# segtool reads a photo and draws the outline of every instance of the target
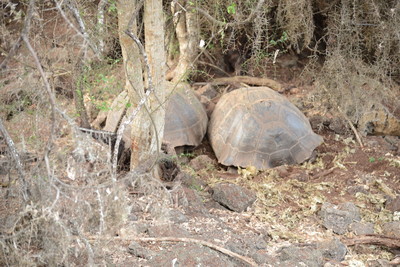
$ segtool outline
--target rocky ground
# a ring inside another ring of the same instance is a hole
[[[384,137],[364,137],[364,149],[349,136],[340,136],[327,129],[323,133],[325,143],[319,147],[316,161],[298,166],[282,166],[266,171],[238,170],[218,165],[206,143],[191,154],[180,155],[180,172],[172,182],[165,182],[173,203],[162,212],[156,208],[148,208],[147,197],[134,192],[131,196],[134,206],[126,231],[113,241],[120,250],[112,261],[117,266],[322,266],[391,266],[399,264],[400,213],[400,164],[398,147],[400,143],[398,139],[393,139],[396,143],[387,142]]]

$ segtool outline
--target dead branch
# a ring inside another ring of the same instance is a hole
[[[267,86],[276,91],[280,92],[282,89],[282,85],[279,83],[271,79],[267,78],[263,78],[247,76],[233,76],[235,77],[230,77],[218,78],[214,79],[211,83],[217,85],[227,84],[232,83],[243,83],[251,85],[260,86]]]
[[[0,65],[0,70],[1,70],[6,67],[7,62],[13,57],[18,50],[23,39],[23,36],[28,34],[30,30],[31,22],[33,16],[33,12],[35,4],[35,0],[31,0],[29,3],[28,9],[25,18],[24,23],[21,34],[17,40],[14,44],[7,56]]]
[[[338,166],[335,166],[329,169],[318,173],[312,177],[312,180],[314,180],[326,175],[327,175],[333,172],[337,167]]]
[[[5,128],[2,122],[1,117],[0,120],[0,131],[3,136],[12,157],[17,167],[17,170],[19,174],[19,177],[22,183],[22,194],[25,201],[29,200],[29,192],[26,181],[25,176],[25,174],[21,160],[21,159],[13,141],[8,132]],[[10,181],[11,185],[12,181]]]
[[[354,134],[358,143],[359,143],[360,147],[362,148],[364,147],[361,139],[358,133],[358,132],[350,120],[346,115],[341,109],[339,106],[338,109],[339,111],[343,117],[348,123]]]
[[[65,13],[62,8],[63,2],[62,4],[63,0],[61,3],[55,0],[55,3],[58,10],[63,18],[74,31],[84,39],[84,40],[89,46],[92,50],[98,59],[100,57],[98,49],[89,37],[88,33],[86,32],[84,23],[79,14],[79,11],[73,6],[68,2],[68,7],[71,11],[73,14],[79,25],[80,29],[77,29],[74,24],[70,21]],[[84,47],[84,48],[86,52],[86,47]]]
[[[100,0],[97,11],[97,20],[99,44],[99,48],[98,48],[100,53],[103,53],[105,48],[104,35],[105,30],[104,21],[104,16],[105,6],[107,5],[108,1],[109,0]]]
[[[199,64],[201,64],[209,66],[223,73],[228,76],[232,76],[231,75],[219,67],[211,63],[210,63],[203,61],[198,61]]]
[[[259,266],[254,260],[248,257],[243,256],[224,248],[207,241],[203,240],[196,239],[190,238],[168,237],[156,237],[154,238],[150,237],[146,238],[144,237],[140,238],[140,237],[135,238],[121,237],[112,237],[112,239],[131,241],[152,242],[182,242],[199,244],[210,248],[225,254],[229,256],[240,260],[252,266]],[[90,239],[94,240],[111,239],[106,237],[100,236],[91,236]]]
[[[203,15],[210,21],[222,27],[233,27],[238,26],[245,25],[252,22],[258,13],[261,8],[263,7],[265,0],[259,0],[256,6],[252,11],[251,14],[245,19],[246,20],[227,23],[222,21],[220,21],[211,16],[208,12],[200,8],[196,7],[194,9]]]
[[[345,245],[351,246],[359,244],[370,244],[384,246],[397,249],[400,248],[400,238],[395,237],[391,237],[379,235],[363,235],[352,238],[345,238],[341,240]]]

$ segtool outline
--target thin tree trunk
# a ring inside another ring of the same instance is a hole
[[[195,66],[195,58],[197,54],[198,40],[199,33],[197,17],[196,13],[194,11],[190,11],[188,6],[185,10],[180,6],[175,3],[176,2],[171,2],[171,9],[174,16],[174,22],[176,26],[176,34],[179,44],[179,51],[180,51],[178,63],[176,67],[171,73],[170,77],[166,77],[169,79],[172,78],[173,82],[178,82],[186,79],[190,72]]]
[[[139,49],[132,39],[128,35],[124,34],[130,24],[132,28],[127,30],[137,35],[137,24],[135,11],[139,4],[139,1],[135,0],[120,0],[118,3],[118,23],[120,43],[124,62],[126,82],[125,84],[125,88],[128,92],[129,98],[133,108],[135,108],[139,102],[144,96],[144,89],[142,67],[140,57]],[[132,140],[131,147],[131,169],[137,166],[139,162],[145,159],[145,152],[149,147],[149,140],[148,142],[150,121],[144,109],[141,109],[131,125],[131,136]],[[129,23],[132,18],[132,24]],[[132,109],[128,109],[128,113]]]
[[[146,46],[145,46],[149,61],[151,75],[153,84],[148,84],[154,87],[154,94],[150,96],[150,103],[152,119],[153,124],[151,128],[151,141],[149,153],[153,154],[160,151],[162,138],[164,133],[165,111],[165,93],[166,87],[165,76],[166,64],[165,47],[164,42],[165,40],[163,11],[162,0],[146,0],[144,8],[145,42]]]

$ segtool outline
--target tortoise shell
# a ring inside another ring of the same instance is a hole
[[[303,162],[310,157],[314,149],[323,142],[322,137],[314,133],[308,120],[301,111],[280,94],[267,87],[241,88],[222,96],[214,110],[209,125],[208,134],[211,145],[219,162],[227,166],[231,165],[245,167],[253,166],[260,170],[286,164],[294,164]]]
[[[208,117],[204,108],[188,84],[180,83],[174,88],[168,101],[165,118],[164,141],[175,147],[187,145],[188,146],[196,146],[200,144],[207,131]]]

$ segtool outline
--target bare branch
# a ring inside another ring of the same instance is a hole
[[[97,22],[98,30],[99,46],[98,48],[100,53],[103,53],[104,51],[105,46],[104,39],[104,9],[108,2],[108,0],[100,0],[99,5],[98,3]]]
[[[393,248],[397,249],[400,248],[400,238],[386,236],[376,235],[363,235],[352,238],[348,238],[342,239],[343,243],[349,246],[351,246],[359,244],[371,244],[389,247],[389,248]]]
[[[1,117],[0,119],[0,131],[3,136],[12,157],[17,167],[17,170],[19,174],[19,177],[22,183],[22,194],[25,201],[28,201],[29,197],[29,192],[26,181],[25,176],[25,174],[21,160],[21,159],[13,141],[8,132],[5,128],[2,122]]]
[[[239,26],[251,23],[253,21],[257,14],[264,4],[265,0],[259,0],[256,6],[252,11],[250,15],[245,20],[241,21],[232,22],[228,23],[221,21],[218,20],[213,17],[204,10],[200,8],[196,7],[192,8],[197,11],[203,15],[210,21],[222,27],[232,27]]]
[[[9,60],[13,57],[19,48],[22,40],[23,35],[28,35],[30,30],[30,26],[33,15],[33,12],[35,4],[35,0],[30,0],[28,8],[27,13],[25,17],[24,24],[21,34],[17,41],[14,44],[7,56],[0,65],[0,70],[4,69]]]
[[[77,29],[74,24],[70,21],[65,13],[62,8],[62,4],[55,0],[55,3],[59,12],[64,19],[69,25],[69,26],[77,32],[77,34],[81,36],[85,41],[83,48],[86,52],[86,44],[85,46],[86,42],[92,50],[98,59],[99,58],[100,58],[99,50],[97,48],[90,38],[88,34],[85,29],[85,25],[81,17],[80,16],[78,11],[75,7],[70,4],[68,4],[68,8],[70,9],[74,16],[80,26],[81,30]]]

